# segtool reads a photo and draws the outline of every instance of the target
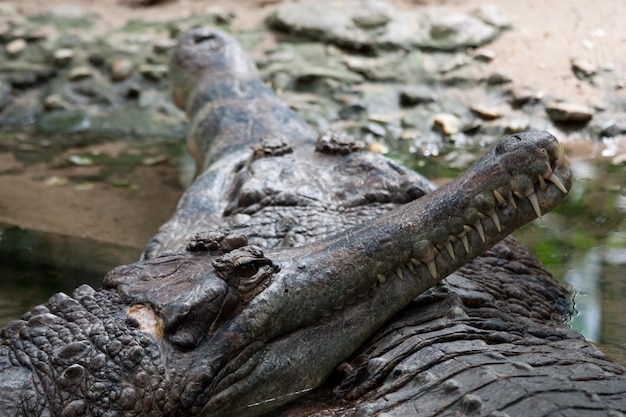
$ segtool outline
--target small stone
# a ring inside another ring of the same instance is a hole
[[[505,74],[501,72],[497,71],[493,73],[487,78],[487,84],[492,85],[498,85],[507,83],[512,82],[512,81],[511,77],[506,74]]]
[[[478,18],[484,22],[495,27],[503,29],[511,27],[511,22],[507,15],[503,12],[501,8],[495,5],[491,4],[485,4],[480,6],[476,9],[472,11],[472,15]]]
[[[87,67],[83,66],[73,68],[69,73],[68,76],[70,81],[76,81],[92,77],[93,73],[91,69]]]
[[[152,80],[159,81],[163,79],[167,76],[169,70],[167,65],[161,64],[143,64],[139,66],[138,70],[144,77],[152,79]]]
[[[436,98],[433,92],[425,88],[417,87],[410,87],[402,90],[399,95],[400,105],[405,107],[431,103],[436,101]]]
[[[594,64],[586,60],[582,59],[571,59],[571,66],[572,70],[578,79],[582,79],[590,77],[596,74],[598,68]]]
[[[72,61],[74,57],[74,50],[67,48],[62,48],[64,49],[59,49],[55,51],[53,55],[54,61],[57,66],[63,67],[69,65]]]
[[[481,118],[485,120],[493,120],[502,117],[502,112],[498,108],[480,105],[474,105],[469,108]]]
[[[553,102],[546,105],[546,112],[549,118],[554,122],[577,123],[583,123],[589,121],[593,116],[593,110],[586,106],[573,103],[561,102]]]
[[[386,25],[391,19],[391,16],[383,10],[373,10],[371,11],[366,9],[366,10],[357,11],[355,15],[352,18],[352,20],[356,26],[363,28],[373,28]]]
[[[11,56],[15,56],[19,54],[26,49],[27,43],[24,39],[20,38],[18,38],[8,43],[5,47],[7,53]]]
[[[483,62],[490,62],[494,60],[496,56],[496,54],[493,50],[487,49],[480,49],[476,51],[475,50],[474,55],[473,55],[476,60]]]
[[[129,77],[132,73],[134,69],[134,64],[131,60],[122,58],[123,59],[117,59],[112,63],[111,68],[111,79],[114,81],[120,81],[125,79]]]
[[[386,154],[389,150],[387,146],[379,142],[372,142],[368,147],[369,151],[373,153],[380,154]]]
[[[510,100],[511,105],[515,107],[520,107],[529,102],[533,100],[538,98],[538,94],[535,91],[528,87],[515,87],[510,90],[511,99]]]
[[[622,134],[626,134],[626,119],[624,120],[616,121],[612,120],[606,123],[602,126],[601,137],[614,137]]]
[[[520,119],[514,119],[510,120],[505,124],[504,129],[505,134],[512,134],[522,132],[528,130],[530,127],[530,121],[526,119]]]
[[[177,42],[176,39],[172,39],[169,38],[165,39],[160,39],[155,42],[153,46],[153,50],[156,54],[163,55],[169,53],[175,46]]]
[[[433,122],[433,128],[438,131],[448,136],[453,135],[459,133],[461,124],[460,119],[452,114],[441,113],[434,116]]]
[[[44,98],[44,106],[47,111],[53,110],[67,110],[72,106],[68,102],[64,100],[59,94],[52,94]]]

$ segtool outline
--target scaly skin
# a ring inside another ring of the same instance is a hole
[[[114,269],[105,277],[102,291],[82,286],[70,297],[58,294],[3,330],[0,348],[0,407],[2,415],[188,416],[258,415],[301,397],[322,384],[341,361],[349,359],[343,382],[335,391],[351,402],[329,411],[344,414],[384,410],[376,401],[403,386],[385,384],[393,366],[364,366],[373,353],[395,346],[383,335],[396,333],[385,322],[398,322],[397,313],[449,274],[486,251],[512,231],[560,204],[571,184],[571,174],[558,141],[544,131],[508,136],[456,180],[430,193],[433,187],[418,175],[382,157],[358,151],[359,144],[340,135],[322,135],[316,145],[314,132],[258,80],[254,67],[232,37],[210,30],[197,28],[182,38],[172,60],[174,100],[192,117],[190,147],[197,157],[200,175],[182,199],[175,214],[148,245],[142,261]],[[624,386],[623,368],[605,366],[608,386]],[[499,254],[493,262],[484,257],[472,264],[494,266],[495,277],[505,256]],[[399,351],[398,362],[424,352],[419,345]],[[497,247],[500,253],[508,248],[525,259],[530,256],[510,242]],[[545,278],[546,291],[562,295],[562,287]],[[512,312],[510,322],[527,325],[522,313]],[[587,388],[573,387],[574,395],[588,396]],[[547,315],[562,317],[546,303]],[[379,328],[383,334],[363,345]],[[507,274],[515,287],[516,271]],[[405,401],[395,401],[403,414]],[[361,346],[360,356],[347,358]]]

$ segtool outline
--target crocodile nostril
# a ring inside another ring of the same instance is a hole
[[[199,33],[194,33],[193,39],[194,43],[198,44],[206,42],[213,42],[217,41],[218,37],[216,33],[212,32],[201,32]]]

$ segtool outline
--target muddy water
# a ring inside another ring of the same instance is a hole
[[[607,158],[593,159],[574,157],[572,162],[577,180],[567,201],[555,211],[516,232],[516,236],[531,248],[556,277],[563,279],[571,285],[575,294],[574,306],[577,313],[571,318],[571,325],[597,344],[614,359],[626,364],[626,327],[623,319],[626,315],[626,219],[626,169],[623,164],[614,164]],[[98,287],[103,274],[112,267],[136,260],[140,250],[136,245],[128,245],[124,242],[108,243],[89,238],[21,229],[0,223],[0,327],[58,291],[71,292],[73,288],[85,283]],[[433,178],[443,182],[455,176],[484,150],[479,149],[460,152],[451,150],[431,159],[418,158],[406,150],[398,149],[391,152],[391,156]],[[129,199],[125,212],[137,210],[137,200]],[[148,235],[154,232],[147,229]]]

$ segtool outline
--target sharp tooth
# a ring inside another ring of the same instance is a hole
[[[467,253],[469,254],[469,245],[467,235],[464,235],[460,237],[460,238],[462,242],[466,252]]]
[[[386,278],[385,276],[381,274],[377,274],[377,279],[380,284],[384,284],[386,282]]]
[[[509,199],[509,202],[514,209],[517,209],[517,205],[514,198],[513,197],[512,195]]]
[[[448,253],[453,260],[455,260],[456,259],[453,247],[450,241],[448,241],[445,245],[446,248]]]
[[[564,144],[560,143],[556,161],[557,165],[562,166],[567,165],[565,166],[569,166],[572,164],[571,163],[565,154],[565,149]]]
[[[419,266],[420,265],[420,261],[415,258],[411,258],[410,260],[415,266]]]
[[[514,191],[514,193],[519,199],[523,199],[525,197],[523,193],[522,195],[522,193],[518,191]]]
[[[527,197],[533,207],[534,210],[538,217],[539,218],[543,217],[542,216],[542,215],[538,199],[534,191],[527,196]]]
[[[480,237],[483,242],[486,242],[484,231],[482,224],[479,221],[475,226],[475,227],[478,232]]]
[[[545,189],[546,185],[546,184],[543,177],[540,174],[538,177],[540,185],[541,190],[542,189]]]
[[[411,272],[414,272],[415,270],[413,263],[409,262],[406,266]]]
[[[404,278],[403,273],[401,269],[402,268],[397,268],[396,271],[396,273],[401,280],[405,279]]]
[[[436,265],[435,260],[434,258],[427,262],[427,266],[429,271],[431,275],[434,279],[437,279],[438,275]]]
[[[498,216],[496,212],[494,211],[490,216],[497,230],[500,232],[502,231],[500,221]]]
[[[505,202],[506,200],[504,198],[501,193],[496,190],[493,191],[494,195],[499,203],[500,204],[506,203]]]
[[[546,178],[547,180],[552,182],[560,190],[564,193],[567,194],[567,190],[566,188],[561,181],[558,176],[557,177],[554,173],[550,173],[552,174]]]

